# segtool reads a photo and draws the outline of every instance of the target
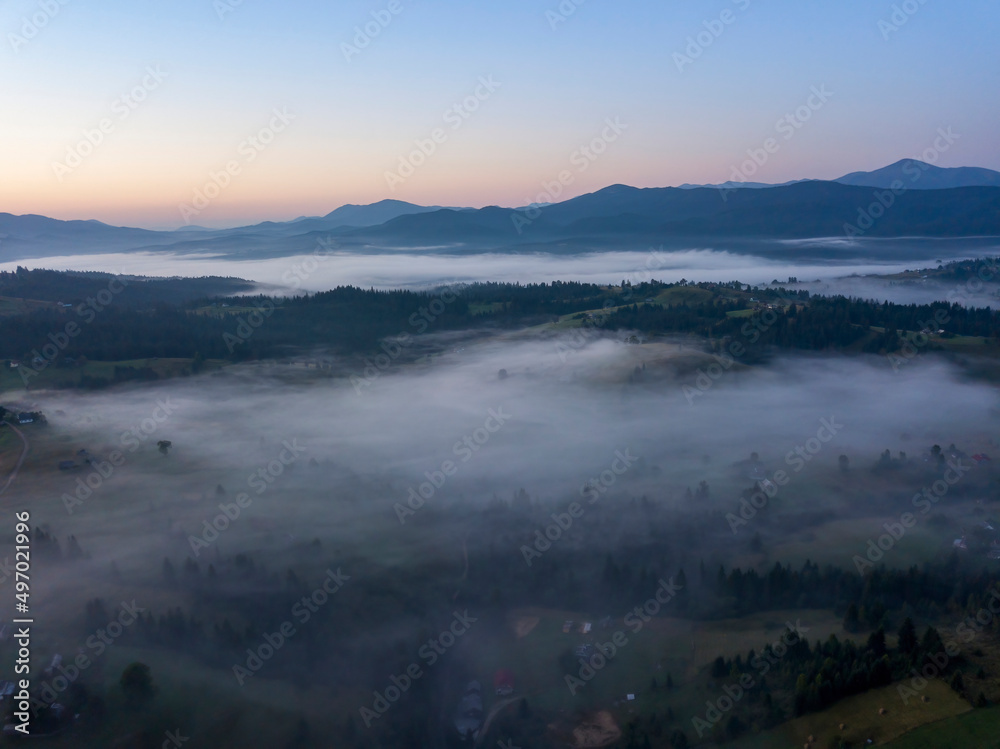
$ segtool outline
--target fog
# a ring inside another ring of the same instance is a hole
[[[787,288],[808,290],[811,294],[827,295],[840,295],[906,304],[927,304],[940,300],[959,303],[965,306],[997,308],[1000,304],[1000,287],[995,280],[982,285],[974,278],[973,283],[959,282],[943,283],[932,278],[902,281],[870,276],[848,276],[803,283],[802,277],[797,284],[786,284]]]
[[[392,539],[410,530],[400,526],[392,508],[449,459],[458,468],[427,502],[428,508],[480,507],[495,494],[506,498],[521,488],[544,500],[570,501],[622,451],[642,458],[645,470],[626,473],[617,487],[632,495],[646,493],[688,510],[681,492],[705,479],[712,486],[712,507],[725,507],[748,482],[732,468],[755,451],[770,471],[783,466],[786,454],[815,434],[824,418],[844,425],[815,461],[831,467],[842,452],[860,465],[873,463],[883,448],[921,453],[932,445],[982,437],[997,426],[996,389],[965,379],[957,369],[925,354],[894,370],[885,359],[801,358],[743,371],[737,362],[729,370],[681,343],[628,346],[614,339],[526,341],[504,338],[464,346],[420,367],[390,364],[365,383],[361,364],[353,373],[356,379],[319,377],[297,367],[246,365],[219,374],[104,394],[32,392],[33,402],[49,416],[51,430],[66,442],[62,452],[50,454],[53,462],[84,448],[98,459],[117,449],[125,454],[125,463],[70,515],[60,495],[72,493],[78,473],[39,477],[48,491],[35,504],[35,519],[62,534],[73,532],[96,559],[118,559],[123,568],[191,554],[189,538],[213,512],[217,484],[231,495],[248,489],[248,476],[274,459],[286,440],[302,446],[304,453],[218,541],[226,552],[293,548],[297,540],[329,537],[345,542],[355,534],[342,524],[364,521],[366,532]],[[170,414],[139,442],[125,432],[149,420],[166,403]],[[477,432],[486,441],[466,450],[461,440]],[[482,431],[491,413],[503,417],[496,431]],[[167,457],[159,454],[155,443],[162,438],[174,443]],[[628,382],[636,367],[645,367],[641,383]]]
[[[568,255],[525,253],[451,255],[400,253],[357,254],[332,252],[253,260],[235,260],[213,255],[176,255],[160,253],[131,253],[53,257],[0,263],[0,270],[12,271],[18,266],[64,270],[97,270],[121,274],[162,277],[179,276],[233,276],[259,282],[272,293],[323,291],[341,285],[382,288],[426,288],[445,283],[488,281],[531,283],[559,280],[618,284],[622,278],[635,282],[653,279],[672,283],[684,279],[724,282],[736,280],[757,285],[795,277],[803,282],[821,280],[831,284],[816,291],[851,292],[902,301],[919,300],[929,301],[934,292],[883,286],[877,279],[870,283],[840,282],[843,277],[893,273],[936,264],[934,260],[868,260],[827,258],[820,260],[800,256],[783,259],[708,248],[675,251],[655,249],[645,252],[624,251]],[[976,256],[968,253],[942,255],[942,259],[958,259]]]
[[[525,543],[575,501],[586,513],[556,546],[583,579],[599,575],[606,553],[642,554],[663,571],[741,563],[752,534],[775,546],[806,543],[812,557],[849,567],[852,545],[815,544],[815,529],[854,516],[863,535],[879,528],[892,505],[913,490],[899,477],[846,493],[836,486],[838,458],[845,454],[864,483],[882,450],[907,451],[917,466],[931,445],[955,443],[970,453],[990,447],[998,419],[996,389],[969,379],[958,367],[924,353],[894,367],[885,358],[789,357],[754,368],[708,356],[685,339],[634,345],[609,335],[539,337],[526,332],[485,337],[428,334],[442,354],[413,364],[389,355],[362,361],[334,359],[333,371],[280,362],[246,363],[212,374],[94,393],[39,391],[2,394],[9,407],[41,409],[50,424],[27,433],[31,455],[4,501],[30,506],[33,522],[59,539],[65,552],[73,535],[84,556],[35,564],[33,613],[42,622],[33,645],[40,659],[81,649],[101,617],[83,613],[88,600],[135,601],[156,619],[175,607],[198,620],[204,638],[176,635],[130,633],[100,661],[116,674],[133,651],[151,664],[163,690],[177,695],[211,682],[215,701],[207,714],[191,702],[189,720],[209,733],[222,703],[304,713],[329,736],[354,720],[391,673],[401,673],[429,634],[445,626],[457,605],[485,623],[394,712],[398,719],[450,711],[456,688],[494,662],[481,655],[504,646],[506,607],[554,605],[547,571],[525,563]],[[334,602],[255,675],[240,677],[248,649],[287,619],[295,599],[340,572],[349,577]],[[790,482],[741,536],[727,521],[747,487],[782,469]],[[612,612],[628,602],[629,589],[611,597],[595,588],[581,592],[580,606]],[[333,706],[313,709],[299,699],[307,693]],[[653,503],[656,515],[636,509],[639,496]],[[55,470],[65,460],[76,460],[73,470]],[[544,674],[560,687],[562,674]]]

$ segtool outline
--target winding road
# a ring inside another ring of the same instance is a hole
[[[11,472],[3,486],[0,489],[0,496],[6,491],[17,477],[18,473],[22,466],[29,452],[29,442],[21,430],[9,422],[3,422],[19,436],[22,441],[24,446],[21,454],[14,468]]]
[[[499,712],[508,706],[518,701],[521,697],[512,697],[495,704],[487,716],[480,730],[478,737],[474,745],[478,747],[488,734],[492,722]]]

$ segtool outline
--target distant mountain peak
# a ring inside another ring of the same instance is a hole
[[[404,201],[388,198],[369,204],[344,204],[327,214],[322,218],[336,218],[338,214],[342,214],[367,210],[373,210],[384,209],[388,210],[397,209],[401,209],[405,212],[418,212],[424,210],[424,207]]]
[[[1000,172],[984,168],[970,167],[944,168],[917,159],[905,158],[873,171],[856,171],[830,181],[852,186],[888,189],[895,185],[910,189],[951,189],[963,187],[1000,187]],[[743,182],[731,181],[718,184],[682,184],[677,188],[688,190],[702,188],[731,189],[761,189],[787,186],[803,182],[823,180],[802,179],[781,183]]]
[[[1000,172],[988,169],[975,167],[940,167],[914,158],[904,158],[882,168],[868,172],[862,171],[849,173],[833,181],[848,185],[886,189],[894,186],[909,189],[951,189],[963,187],[1000,187]]]

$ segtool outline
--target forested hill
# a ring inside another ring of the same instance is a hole
[[[662,335],[700,336],[716,348],[736,340],[747,350],[743,360],[750,363],[780,349],[888,353],[916,345],[925,350],[945,348],[960,342],[968,350],[997,354],[1000,320],[993,310],[946,303],[907,305],[837,297],[812,297],[806,291],[788,291],[777,286],[752,287],[739,283],[649,283],[605,286],[572,282],[530,284],[482,283],[429,291],[367,290],[349,286],[299,297],[228,296],[189,300],[199,288],[248,283],[233,279],[177,279],[149,284],[158,293],[128,295],[135,285],[102,274],[59,274],[47,270],[0,274],[0,289],[15,293],[0,300],[0,360],[59,367],[79,366],[80,361],[122,362],[154,358],[240,360],[294,356],[304,353],[361,354],[378,351],[383,339],[471,329],[510,329],[559,323],[552,331],[587,327],[634,342]],[[39,297],[59,296],[61,303],[25,303],[26,291],[37,290]]]
[[[223,296],[249,292],[258,287],[256,283],[233,277],[163,278],[116,276],[110,273],[77,271],[69,272],[40,269],[32,271],[20,266],[14,271],[0,271],[0,297],[60,303],[82,302],[108,288],[109,282],[116,278],[121,279],[115,284],[117,305],[135,307],[163,303],[178,304],[208,297]]]

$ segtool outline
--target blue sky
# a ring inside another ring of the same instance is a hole
[[[568,171],[560,199],[615,183],[656,186],[723,181],[770,137],[781,145],[750,178],[771,183],[804,177],[833,178],[850,171],[876,168],[930,148],[938,128],[951,128],[960,138],[936,159],[941,166],[974,165],[1000,169],[997,129],[1000,85],[1000,6],[987,0],[807,3],[784,0],[700,0],[693,2],[511,0],[241,3],[230,0],[107,0],[101,3],[14,0],[0,14],[0,121],[7,136],[0,144],[1,210],[149,226],[176,226],[216,175],[235,162],[230,178],[189,221],[214,226],[325,213],[344,203],[366,203],[388,197],[442,205],[524,205]],[[775,132],[778,120],[807,104],[813,86],[832,93],[788,138]],[[624,126],[614,139],[595,144],[603,152],[581,160],[579,149],[602,139],[609,117]],[[245,145],[274,122],[274,110],[287,112],[266,145]],[[343,52],[368,22],[375,33],[357,54]],[[120,98],[137,87],[143,102]],[[412,156],[420,141],[432,153]]]

